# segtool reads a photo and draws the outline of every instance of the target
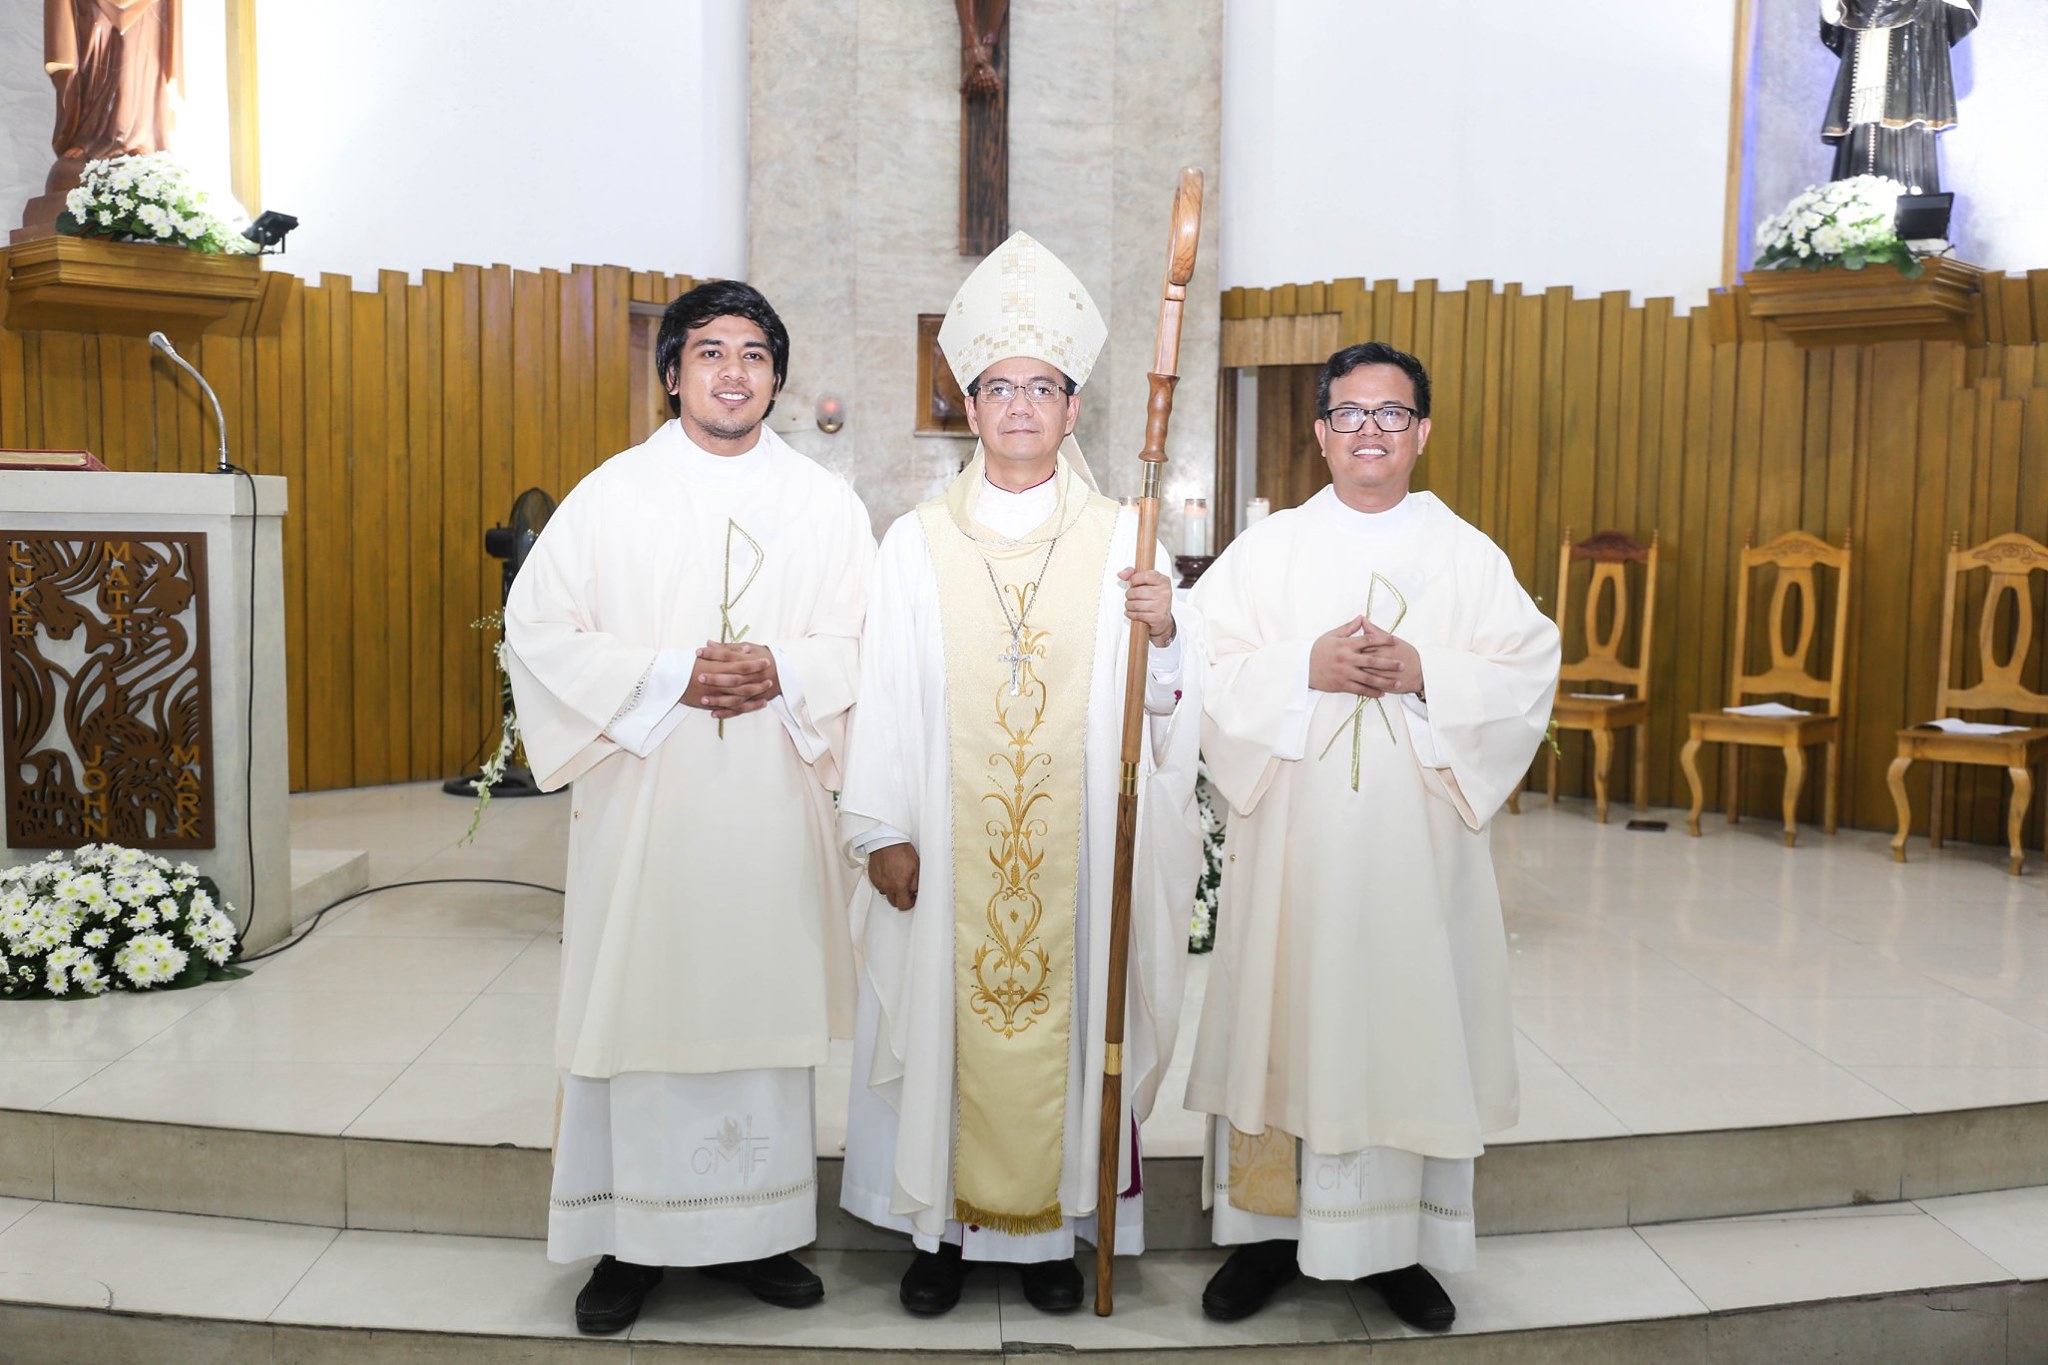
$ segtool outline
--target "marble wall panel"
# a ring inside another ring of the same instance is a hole
[[[795,446],[853,480],[882,531],[897,516],[942,488],[973,448],[966,439],[914,435],[915,315],[940,311],[977,262],[956,254],[959,35],[952,8],[938,0],[756,0],[752,7],[750,275],[783,313],[793,336],[792,376],[772,424]],[[1182,163],[1205,167],[1213,205],[1220,143],[1220,0],[1017,0],[1010,17],[1011,225],[1039,237],[1080,275],[1108,317],[1112,340],[1086,389],[1077,435],[1108,492],[1134,491],[1172,190]],[[1176,548],[1179,498],[1206,495],[1214,475],[1214,387],[1218,331],[1214,216],[1210,218],[1186,322],[1169,480],[1168,547]],[[848,400],[849,424],[835,436],[818,432],[812,416],[817,396],[831,391]]]

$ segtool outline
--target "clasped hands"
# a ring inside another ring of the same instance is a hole
[[[709,642],[697,651],[689,684],[681,698],[682,704],[707,711],[720,721],[762,708],[782,691],[773,651],[760,644]]]
[[[1424,682],[1420,657],[1413,646],[1377,626],[1361,615],[1316,638],[1310,654],[1310,687],[1317,691],[1346,693],[1373,699],[1388,695],[1423,692]]]

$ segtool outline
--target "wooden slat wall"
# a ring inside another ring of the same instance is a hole
[[[1988,280],[1979,343],[1906,342],[1806,351],[1771,335],[1738,287],[1683,315],[1667,299],[1632,303],[1624,293],[1591,298],[1476,282],[1459,291],[1356,280],[1225,292],[1222,350],[1227,365],[1259,366],[1260,493],[1285,506],[1327,481],[1312,443],[1313,369],[1336,346],[1377,338],[1417,353],[1436,384],[1433,434],[1418,479],[1503,545],[1532,594],[1554,601],[1558,543],[1566,530],[1660,531],[1665,552],[1654,645],[1651,801],[1672,806],[1688,800],[1677,760],[1688,712],[1724,705],[1733,635],[1735,554],[1746,532],[1762,540],[1796,527],[1837,542],[1852,528],[1857,549],[1841,818],[1858,828],[1891,829],[1895,817],[1885,780],[1897,729],[1933,715],[1945,551],[1952,531],[1968,544],[2011,530],[2048,541],[2048,270]],[[2004,774],[1977,770],[1952,775],[1951,835],[1991,843],[2003,842]],[[1782,768],[1769,756],[1745,763],[1745,808],[1772,820]],[[1588,787],[1579,739],[1566,736],[1567,769],[1581,793]],[[1925,833],[1928,776],[1917,767],[1912,782],[1919,831]],[[2048,637],[2048,594],[2041,595],[2035,638]],[[1709,802],[1720,801],[1718,762],[1708,776]],[[1616,778],[1626,786],[1626,752],[1617,755]],[[2036,797],[2035,841],[2048,799]]]
[[[691,278],[601,266],[532,272],[459,266],[411,285],[402,272],[380,272],[376,292],[356,292],[346,276],[294,283],[275,338],[208,337],[183,351],[213,382],[226,414],[233,459],[255,473],[285,476],[291,489],[284,541],[291,786],[298,791],[446,777],[475,765],[481,745],[496,738],[496,688],[486,635],[470,625],[499,604],[500,566],[483,554],[482,531],[502,521],[518,491],[537,484],[559,500],[585,472],[629,443],[634,401],[647,405],[653,376],[633,373],[632,306],[662,304],[694,285]],[[212,468],[217,437],[196,387],[153,358],[143,338],[0,329],[0,447],[87,447],[116,471],[196,471]]]

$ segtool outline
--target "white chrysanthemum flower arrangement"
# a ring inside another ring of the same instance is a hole
[[[66,195],[66,209],[57,222],[58,231],[68,235],[105,237],[177,246],[209,254],[249,254],[258,247],[243,236],[239,210],[233,220],[218,213],[208,195],[194,184],[187,170],[167,153],[162,152],[87,161],[80,184]]]
[[[237,945],[231,907],[221,902],[215,885],[192,866],[108,843],[50,855],[39,862],[0,870],[0,998],[78,997],[188,985],[245,974],[228,966]]]
[[[1864,175],[1806,188],[1782,212],[1759,223],[1756,234],[1757,268],[1774,269],[1841,267],[1856,271],[1871,263],[1890,263],[1910,278],[1922,273],[1921,261],[1896,233],[1895,223],[1899,197],[1910,191],[1898,181],[1882,176]]]

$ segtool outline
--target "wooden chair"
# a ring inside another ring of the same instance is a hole
[[[1594,754],[1594,784],[1597,821],[1606,824],[1609,812],[1609,776],[1615,732],[1632,729],[1632,797],[1637,811],[1647,810],[1649,696],[1648,681],[1659,550],[1656,532],[1647,548],[1619,531],[1605,531],[1574,545],[1568,528],[1561,548],[1555,616],[1561,637],[1567,633],[1572,565],[1587,560],[1594,566],[1581,611],[1585,654],[1578,662],[1563,664],[1551,716],[1558,730],[1590,733]],[[1622,662],[1619,649],[1629,623],[1630,604],[1626,568],[1630,563],[1645,566],[1637,577],[1642,621],[1633,666]],[[1559,760],[1557,749],[1549,749],[1547,792],[1551,805],[1557,799]],[[1592,695],[1587,685],[1630,688],[1626,697]],[[1603,611],[1607,614],[1607,629],[1600,628]]]
[[[2048,715],[2048,694],[2028,690],[2019,680],[2033,650],[2036,610],[2031,574],[2048,571],[2048,547],[2021,534],[2005,534],[1966,550],[1959,548],[1959,536],[1951,535],[1940,647],[1941,670],[1936,695],[1937,718],[1951,718],[1966,710]],[[2048,760],[2048,728],[2027,728],[1996,735],[1951,733],[1927,725],[1898,731],[1896,755],[1887,776],[1898,817],[1898,829],[1891,843],[1894,860],[1903,862],[1912,812],[1904,778],[1916,759],[1933,764],[1929,839],[1935,849],[1942,846],[1942,763],[2006,767],[2013,785],[2007,820],[2010,873],[2020,875],[2024,862],[2023,829],[2033,793],[2032,768]],[[1971,687],[1952,686],[1954,624],[1964,574],[1984,569],[1990,582],[1979,611],[1976,639],[1979,681]],[[2015,627],[2005,660],[1998,658],[1996,624],[2002,599],[2010,592],[2016,604]]]
[[[1746,540],[1740,556],[1734,656],[1729,708],[1785,695],[1824,704],[1821,713],[1779,716],[1735,714],[1730,710],[1692,713],[1680,760],[1692,794],[1688,831],[1698,838],[1704,799],[1696,754],[1704,743],[1723,744],[1727,818],[1731,824],[1739,820],[1739,756],[1743,747],[1776,748],[1784,754],[1786,769],[1783,797],[1784,846],[1793,847],[1797,837],[1797,807],[1806,774],[1806,748],[1825,745],[1824,832],[1833,835],[1837,827],[1841,709],[1850,586],[1851,547],[1847,533],[1839,550],[1804,532],[1792,532],[1754,549]],[[1747,673],[1750,584],[1764,566],[1775,568],[1775,582],[1768,612],[1770,663],[1761,673]],[[1831,667],[1825,676],[1814,675],[1809,666],[1818,619],[1817,568],[1836,570]],[[1795,604],[1799,634],[1789,649],[1784,641]]]

